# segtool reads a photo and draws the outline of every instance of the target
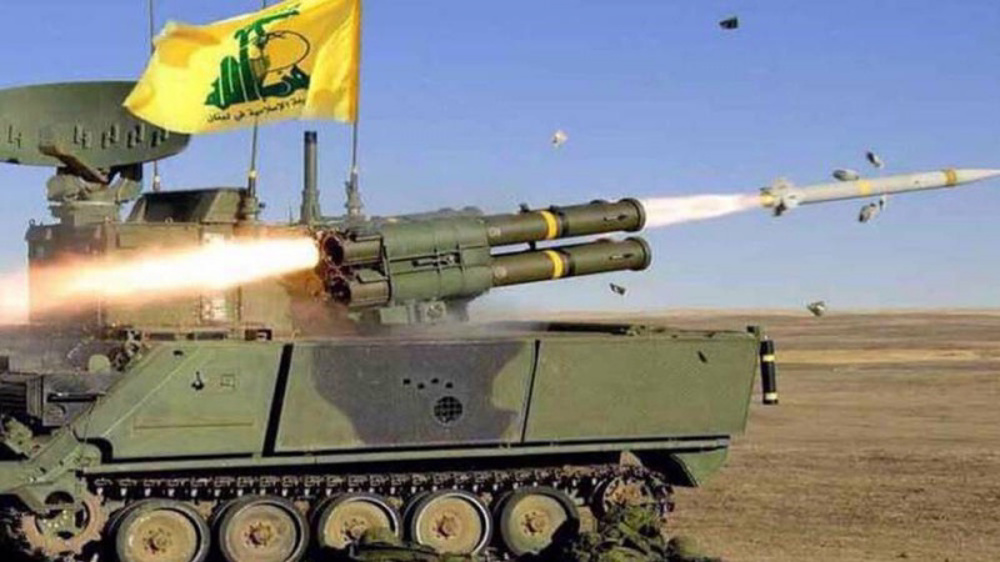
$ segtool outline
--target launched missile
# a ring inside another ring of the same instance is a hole
[[[778,216],[800,205],[918,191],[954,187],[964,184],[1000,177],[1000,169],[946,169],[939,171],[898,175],[852,181],[828,183],[797,187],[784,180],[779,180],[773,185],[761,190],[760,205],[771,210]]]

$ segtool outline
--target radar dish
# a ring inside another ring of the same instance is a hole
[[[189,136],[164,130],[132,115],[121,105],[134,86],[135,82],[80,82],[19,87],[0,91],[0,162],[25,165],[55,167],[64,166],[68,160],[78,161],[91,168],[104,169],[159,160],[178,154],[188,145]]]

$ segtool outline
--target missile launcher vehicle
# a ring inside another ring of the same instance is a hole
[[[390,533],[429,552],[510,560],[546,550],[611,512],[640,507],[668,516],[673,487],[700,485],[723,465],[732,437],[744,430],[755,375],[760,372],[764,404],[778,404],[773,344],[760,329],[691,331],[655,324],[592,322],[469,323],[468,303],[494,289],[608,272],[645,270],[652,261],[650,245],[635,235],[646,225],[645,206],[634,198],[491,215],[474,208],[389,217],[363,217],[355,174],[347,185],[347,215],[327,218],[318,207],[316,135],[306,133],[304,187],[299,221],[262,222],[254,175],[246,186],[159,191],[142,192],[143,167],[184,151],[189,137],[153,127],[126,113],[120,105],[133,83],[104,82],[36,86],[0,91],[0,161],[56,168],[46,188],[54,223],[28,227],[28,324],[0,331],[0,552],[50,560],[118,560],[124,562],[278,562],[310,559],[325,551],[349,549],[370,531]],[[303,241],[310,251],[306,266],[247,282],[127,300],[92,294],[57,302],[51,287],[83,275],[80,263],[103,268],[227,241]],[[950,187],[1000,175],[998,170],[950,170],[798,187],[782,180],[760,192],[759,206],[780,215],[800,205]]]
[[[344,217],[323,217],[317,206],[315,134],[307,134],[305,182],[301,220],[279,224],[258,221],[260,207],[253,187],[140,192],[143,165],[183,151],[188,139],[139,122],[119,107],[131,83],[80,83],[0,91],[0,160],[57,168],[47,188],[55,224],[31,224],[27,233],[31,295],[29,325],[6,329],[0,343],[0,504],[5,550],[41,559],[109,559],[127,562],[302,561],[318,551],[345,548],[376,527],[438,552],[509,559],[540,551],[616,505],[642,505],[668,515],[673,486],[697,486],[722,466],[731,438],[743,430],[762,347],[760,331],[684,331],[665,326],[587,322],[465,323],[468,303],[492,289],[612,271],[643,270],[651,263],[651,249],[640,237],[585,239],[641,231],[645,218],[642,203],[630,199],[491,215],[472,209],[367,219],[354,210]],[[73,259],[124,260],[165,248],[197,247],[219,240],[256,240],[293,236],[310,238],[320,258],[312,269],[233,287],[145,302],[81,299],[70,306],[48,307],[42,282],[47,266]],[[119,211],[135,200],[126,219]]]

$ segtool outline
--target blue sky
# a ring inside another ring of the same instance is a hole
[[[362,104],[363,190],[369,211],[378,215],[474,204],[493,211],[514,210],[520,201],[539,206],[627,196],[642,197],[754,191],[781,176],[801,185],[825,181],[836,166],[865,170],[864,151],[874,147],[894,174],[953,166],[1000,168],[1000,6],[996,0],[843,0],[831,3],[790,0],[623,1],[567,0],[485,2],[368,0],[366,6]],[[484,303],[484,308],[649,309],[696,307],[796,307],[820,297],[835,307],[1000,307],[1000,181],[960,189],[897,197],[876,221],[861,226],[855,219],[860,201],[808,207],[776,220],[761,212],[648,232],[655,253],[653,269],[643,274],[621,274],[495,292]],[[145,0],[0,2],[5,31],[0,87],[59,81],[136,78],[147,61]],[[348,128],[338,124],[292,122],[263,128],[261,190],[272,218],[284,218],[301,190],[301,134],[307,127],[320,130],[323,210],[339,212],[349,141]],[[249,134],[243,132],[196,138],[186,153],[162,165],[167,188],[241,184],[247,170]],[[0,168],[0,270],[22,265],[26,220],[48,220],[43,188],[48,170],[5,167]],[[203,23],[255,9],[255,1],[157,0],[158,18]],[[570,134],[569,142],[558,152],[547,146],[550,135],[559,127]],[[739,14],[742,29],[721,32],[717,20]],[[610,280],[632,289],[624,300],[606,289]]]

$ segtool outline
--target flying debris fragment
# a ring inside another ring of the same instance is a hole
[[[887,201],[887,196],[883,195],[877,202],[870,203],[862,207],[858,219],[859,222],[864,223],[868,222],[876,217],[885,208]]]
[[[871,165],[878,169],[884,168],[884,161],[877,154],[872,151],[867,151],[866,156],[867,160],[871,163]]]
[[[823,316],[826,312],[827,308],[825,301],[816,301],[808,304],[806,307],[815,317],[819,317]]]
[[[866,223],[876,217],[880,211],[880,209],[877,203],[871,203],[862,207],[859,213],[858,220],[861,223]]]
[[[558,149],[568,141],[568,134],[564,131],[560,129],[556,131],[553,135],[551,139],[551,144],[554,148]]]
[[[621,296],[625,296],[627,292],[627,288],[623,286],[614,283],[610,283],[609,286],[610,290],[616,294]]]
[[[739,18],[734,16],[720,21],[719,26],[724,30],[735,30],[739,28]]]
[[[857,171],[849,169],[837,169],[833,171],[832,176],[836,179],[840,181],[855,181],[860,179],[860,175]]]

